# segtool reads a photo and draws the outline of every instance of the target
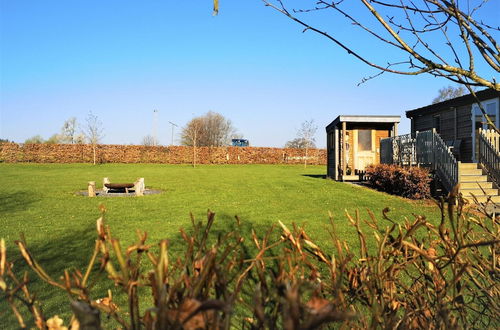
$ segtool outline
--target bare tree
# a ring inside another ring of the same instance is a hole
[[[190,146],[194,145],[191,134],[185,134],[186,129],[191,129],[190,122],[196,122],[196,126],[199,130],[197,130],[196,143],[197,146],[213,146],[217,147],[230,145],[231,137],[235,134],[235,130],[230,120],[226,119],[223,115],[210,111],[204,115],[193,119],[184,127],[181,136],[181,144]]]
[[[221,115],[221,114],[210,111],[202,117],[204,122],[202,136],[200,140],[200,145],[207,146],[225,146],[230,144],[231,136],[233,135],[235,130],[230,120]]]
[[[369,66],[378,70],[376,74],[363,78],[361,83],[385,73],[415,76],[423,74],[430,74],[465,86],[475,98],[478,105],[489,124],[500,132],[486,113],[472,87],[481,86],[500,91],[500,85],[494,75],[500,71],[500,46],[496,40],[500,31],[497,21],[489,24],[483,16],[483,12],[494,10],[487,0],[365,0],[352,1],[336,0],[332,1],[316,0],[308,2],[310,6],[291,10],[287,7],[284,0],[261,0],[265,5],[278,11],[304,27],[304,31],[312,31],[323,36],[343,49],[349,54]],[[345,19],[354,26],[360,29],[395,53],[398,58],[384,63],[372,61],[367,54],[355,50],[356,38],[344,42],[332,31],[325,31],[311,23],[306,22],[306,15],[319,11],[330,11]],[[304,0],[301,6],[308,6]]]
[[[305,151],[304,163],[304,167],[307,167],[308,153],[309,149],[315,146],[315,135],[318,128],[313,119],[302,122],[300,129],[297,132],[297,138],[289,142],[295,141],[299,142]]]
[[[60,141],[63,143],[68,143],[72,144],[76,143],[76,137],[77,121],[75,117],[70,118],[64,122],[62,129],[61,127]]]
[[[310,2],[310,7],[289,10],[283,0],[262,0],[266,6],[273,8],[303,26],[306,31],[313,31],[322,35],[342,48],[357,59],[380,71],[376,75],[363,79],[363,82],[385,72],[406,75],[430,74],[437,77],[442,77],[451,81],[468,86],[483,86],[500,91],[500,83],[497,83],[494,77],[488,77],[488,68],[500,73],[500,48],[494,36],[500,31],[498,27],[483,21],[480,10],[487,6],[487,0],[468,1],[462,0],[404,0],[394,1],[388,0],[330,1],[316,0]],[[391,50],[395,50],[403,57],[391,63],[377,63],[370,60],[367,55],[354,50],[355,41],[340,41],[332,31],[323,31],[306,22],[305,14],[326,10],[338,14],[354,26],[359,28]],[[363,15],[360,5],[370,15]],[[366,17],[370,16],[374,19],[370,20]],[[477,72],[478,68],[484,72]]]
[[[150,135],[147,135],[143,137],[142,142],[141,144],[145,146],[157,146],[158,144],[158,142],[156,138]]]
[[[202,134],[203,130],[204,121],[202,117],[198,117],[192,119],[183,129],[181,135],[181,140],[183,145],[192,146],[193,148],[193,167],[197,167],[196,166],[197,146],[199,146],[199,142],[201,134]]]
[[[296,138],[287,142],[286,143],[284,147],[287,148],[301,149],[305,149],[306,147],[311,148],[316,148],[316,147],[315,143],[311,141],[307,141],[302,138]]]
[[[86,119],[86,125],[84,129],[84,134],[89,144],[91,144],[93,151],[93,164],[96,165],[97,147],[101,140],[104,136],[102,122],[98,119],[99,118],[90,111]]]
[[[438,96],[433,99],[432,104],[434,104],[451,99],[465,95],[467,91],[466,90],[463,86],[454,87],[452,86],[442,87],[438,92]]]

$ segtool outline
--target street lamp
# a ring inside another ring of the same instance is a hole
[[[171,125],[172,136],[171,139],[171,145],[174,145],[174,127],[178,127],[178,125],[170,121],[169,122]]]

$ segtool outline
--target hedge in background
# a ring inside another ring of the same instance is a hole
[[[200,164],[304,164],[305,149],[251,147],[198,147],[197,151],[196,162]],[[21,162],[46,163],[93,163],[93,150],[91,145],[85,144],[30,144],[0,143],[0,162],[6,162],[10,163]],[[97,145],[97,163],[150,163],[173,164],[191,164],[193,160],[193,148],[186,146],[153,146],[131,145]],[[309,149],[307,159],[309,164],[326,165],[326,149]]]
[[[422,199],[430,197],[430,185],[431,179],[427,170],[422,168],[414,167],[402,167],[394,165],[378,164],[379,165],[370,166],[367,170],[368,181],[372,186],[381,191],[411,199]]]

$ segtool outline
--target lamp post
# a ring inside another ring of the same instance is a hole
[[[169,122],[171,125],[171,130],[172,134],[171,139],[171,145],[174,145],[174,127],[178,127],[178,125],[170,121]]]
[[[153,140],[154,146],[156,146],[158,145],[157,132],[158,112],[159,111],[155,109],[154,111],[153,109]]]

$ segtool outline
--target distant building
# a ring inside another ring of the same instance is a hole
[[[241,147],[248,147],[249,145],[249,141],[246,139],[232,139],[232,146]]]

